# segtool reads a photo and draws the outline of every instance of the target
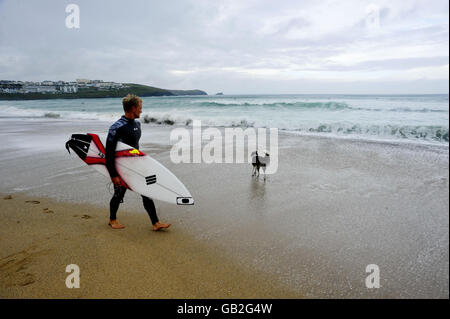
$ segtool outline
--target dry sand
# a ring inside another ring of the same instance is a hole
[[[202,243],[192,239],[176,225],[167,231],[153,232],[146,216],[121,212],[121,220],[127,227],[122,230],[113,230],[107,226],[108,211],[95,206],[59,203],[47,198],[33,198],[15,194],[2,194],[0,201],[0,218],[2,222],[0,237],[1,244],[0,259],[0,298],[298,298],[302,296],[277,284],[274,279],[262,273],[245,271]],[[65,284],[66,277],[70,274],[64,271],[69,264],[77,264],[80,268],[80,288],[68,289]]]

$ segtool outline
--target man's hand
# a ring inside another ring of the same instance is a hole
[[[117,186],[121,186],[121,181],[120,177],[112,177],[111,180],[113,184]]]

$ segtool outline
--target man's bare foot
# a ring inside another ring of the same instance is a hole
[[[159,231],[161,229],[167,228],[171,226],[170,222],[169,224],[164,224],[160,222],[158,222],[153,225],[153,231]]]
[[[108,225],[112,227],[110,228],[117,229],[122,229],[126,227],[115,220],[110,220]]]

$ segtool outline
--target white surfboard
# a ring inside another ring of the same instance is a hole
[[[191,194],[179,179],[169,170],[157,161],[141,151],[119,141],[116,148],[116,169],[122,180],[122,186],[126,187],[142,195],[169,203],[180,205],[194,205],[194,200]],[[73,134],[71,138],[66,144],[67,151],[71,148],[87,165],[92,167],[110,179],[110,175],[105,165],[105,149],[98,135],[89,133],[87,134]]]

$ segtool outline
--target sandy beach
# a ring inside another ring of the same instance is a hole
[[[169,137],[171,127],[144,125],[141,148],[172,170],[185,184],[197,201],[193,207],[177,207],[157,202],[157,210],[161,220],[174,223],[168,231],[154,233],[137,193],[128,192],[117,217],[128,227],[116,232],[107,226],[110,191],[108,181],[65,150],[64,143],[72,133],[84,132],[105,133],[109,123],[96,121],[29,120],[26,125],[19,125],[20,120],[1,119],[0,131],[4,142],[0,148],[0,216],[0,298],[403,298],[447,298],[449,274],[448,216],[449,200],[448,146],[389,143],[280,134],[279,170],[266,181],[252,178],[250,164],[172,164],[169,155]],[[65,267],[72,263],[81,266],[81,289],[67,289]],[[371,263],[380,267],[381,289],[366,289],[366,267]]]
[[[147,224],[147,216],[123,212],[121,221],[130,227],[121,231],[111,231],[105,222],[108,216],[108,210],[88,205],[62,204],[49,199],[24,197],[20,195],[13,195],[11,199],[7,196],[2,196],[0,215],[4,222],[2,228],[2,252],[0,262],[0,298],[187,298],[297,298],[302,296],[269,280],[260,272],[248,272],[237,266],[203,243],[189,238],[179,225],[168,231],[152,232]],[[68,289],[64,283],[69,274],[64,271],[68,264],[77,264],[80,268],[80,289]]]

